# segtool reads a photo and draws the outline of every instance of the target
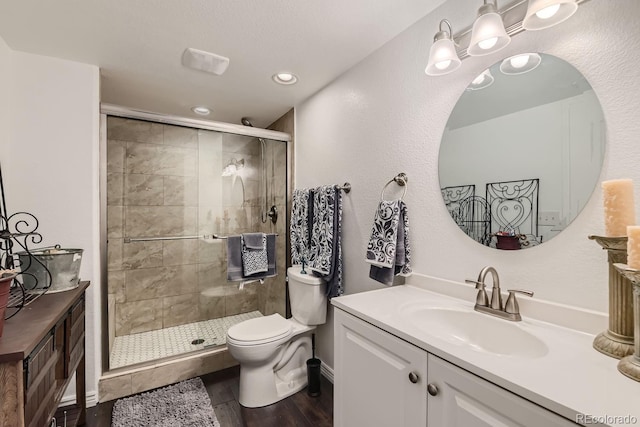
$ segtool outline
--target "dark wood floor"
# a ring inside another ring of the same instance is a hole
[[[326,378],[322,377],[321,382],[321,396],[313,397],[308,395],[306,389],[272,405],[261,408],[244,408],[238,402],[239,374],[239,367],[233,367],[225,370],[205,375],[201,377],[206,387],[221,427],[251,427],[255,426],[268,427],[329,427],[333,425],[333,386]],[[115,401],[109,401],[88,409],[87,414],[87,427],[111,427],[111,413]]]

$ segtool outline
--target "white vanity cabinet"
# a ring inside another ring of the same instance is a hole
[[[431,392],[435,394],[428,397],[428,426],[451,427],[496,427],[500,426],[561,427],[576,426],[576,424],[562,417],[512,393],[433,355],[429,354],[428,363],[428,380]]]
[[[373,427],[377,426],[396,427],[425,426],[427,422],[427,399],[426,395],[427,355],[425,351],[394,336],[341,310],[335,310],[334,421],[334,427]]]
[[[527,426],[534,427],[564,427],[577,425],[564,418],[433,355],[342,310],[335,309],[334,426],[339,427],[379,426],[477,427]]]

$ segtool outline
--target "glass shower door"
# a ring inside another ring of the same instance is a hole
[[[266,206],[275,206],[280,213],[286,212],[286,143],[243,136],[137,120],[109,117],[107,123],[107,194],[109,331],[110,335],[110,369],[116,368],[224,345],[227,330],[232,324],[253,317],[285,311],[284,257],[286,217],[282,214],[276,223],[261,220]],[[239,282],[228,282],[226,273],[227,253],[225,236],[257,231],[277,234],[277,261],[280,274],[261,283],[255,282],[239,286]]]

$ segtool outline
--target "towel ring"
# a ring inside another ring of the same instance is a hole
[[[400,173],[386,183],[382,190],[381,195],[381,200],[384,200],[384,192],[387,187],[394,182],[400,186],[404,187],[404,190],[400,200],[402,200],[406,194],[408,185],[408,178],[406,174],[404,173]]]

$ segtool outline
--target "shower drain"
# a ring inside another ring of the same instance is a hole
[[[190,343],[193,345],[198,345],[204,343],[205,340],[200,338],[194,340]]]

